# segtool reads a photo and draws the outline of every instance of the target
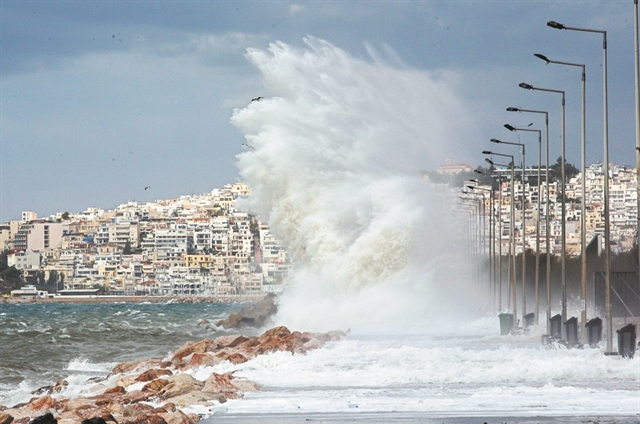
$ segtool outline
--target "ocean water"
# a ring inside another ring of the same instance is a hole
[[[30,303],[26,304],[0,304],[0,405],[9,406],[29,400],[33,396],[31,392],[40,387],[54,384],[61,379],[66,379],[69,383],[67,394],[78,393],[87,386],[87,379],[106,376],[117,363],[163,357],[187,341],[213,338],[229,332],[215,330],[214,326],[198,325],[203,320],[214,322],[241,308],[243,304],[189,303],[116,303],[82,304]]]
[[[485,317],[472,322],[414,328],[393,332],[351,331],[344,339],[303,355],[281,352],[261,356],[239,365],[224,362],[213,367],[204,367],[190,371],[195,377],[204,380],[213,372],[235,372],[236,376],[252,380],[260,385],[260,391],[247,394],[245,398],[209,407],[193,407],[184,410],[207,416],[261,414],[406,412],[440,416],[564,416],[629,415],[640,414],[640,354],[633,359],[604,356],[602,348],[571,349],[541,346],[539,330],[522,336],[500,336],[497,317]],[[65,378],[71,383],[59,396],[76,396],[91,386],[90,377],[105,377],[116,363],[164,356],[185,342],[229,333],[197,325],[203,318],[212,322],[243,306],[239,304],[117,304],[41,304],[3,305],[0,310],[0,404],[8,406],[31,399],[33,390]]]

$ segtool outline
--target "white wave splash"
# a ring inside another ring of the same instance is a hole
[[[312,330],[397,327],[429,321],[449,310],[453,300],[458,311],[465,309],[465,295],[477,300],[479,295],[470,287],[459,286],[470,277],[465,258],[453,243],[454,226],[441,194],[431,192],[420,171],[435,168],[459,149],[472,127],[471,120],[455,93],[455,75],[447,72],[430,72],[392,67],[376,59],[357,59],[322,39],[306,38],[306,48],[300,49],[274,42],[267,50],[250,49],[246,56],[261,72],[270,95],[234,112],[232,121],[244,134],[250,149],[237,157],[241,176],[253,189],[247,207],[268,221],[275,235],[285,242],[295,266],[289,287],[280,300],[279,320],[284,324]]]

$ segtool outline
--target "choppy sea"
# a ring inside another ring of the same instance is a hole
[[[571,349],[540,346],[540,332],[519,336],[499,336],[498,318],[489,317],[452,327],[417,328],[394,334],[351,333],[344,339],[302,356],[282,352],[264,355],[239,365],[224,362],[213,367],[204,367],[193,372],[196,378],[204,379],[213,371],[235,373],[259,384],[262,390],[204,411],[196,409],[192,411],[204,414],[294,414],[298,412],[345,413],[414,412],[438,415],[531,416],[611,415],[640,416],[640,354],[633,359],[605,356],[600,348]],[[183,303],[155,304],[114,303],[110,304],[36,304],[0,305],[0,405],[10,406],[30,399],[34,389],[66,379],[70,384],[61,395],[71,396],[82,392],[91,377],[105,376],[119,362],[161,357],[189,340],[199,340],[225,334],[211,326],[198,325],[203,320],[214,322],[241,308],[243,304]]]

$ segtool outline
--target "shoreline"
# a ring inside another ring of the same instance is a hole
[[[171,302],[176,303],[234,303],[255,302],[263,298],[265,295],[238,295],[216,296],[139,296],[99,295],[97,296],[58,296],[50,298],[17,297],[1,298],[0,304],[20,304],[43,303],[120,303],[124,302],[129,303],[167,303]]]
[[[529,424],[551,423],[556,424],[566,423],[575,424],[586,424],[596,422],[602,424],[633,424],[638,422],[639,416],[619,415],[612,414],[606,415],[532,415],[493,414],[486,412],[475,415],[468,414],[459,416],[417,412],[402,412],[348,413],[294,413],[284,414],[280,413],[248,414],[230,414],[218,413],[202,420],[199,424],[238,424],[246,422],[268,424],[283,424],[306,423],[311,422],[329,424],[339,424],[347,422],[366,423],[411,423],[434,424],[502,424],[510,423]]]

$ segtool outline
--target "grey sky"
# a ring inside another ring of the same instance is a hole
[[[549,110],[551,116],[551,148],[553,161],[559,155],[560,99],[552,94],[525,91],[517,87],[520,82],[567,91],[567,159],[579,165],[580,113],[580,70],[544,63],[532,56],[538,52],[556,60],[587,64],[588,163],[602,160],[602,37],[596,34],[554,30],[545,25],[550,19],[572,26],[608,30],[610,159],[618,164],[635,164],[633,1],[298,1],[0,1],[0,222],[17,218],[22,210],[33,210],[42,216],[64,210],[80,211],[90,206],[110,208],[128,200],[146,201],[204,192],[237,179],[235,155],[242,152],[242,134],[228,122],[234,108],[245,106],[254,97],[267,94],[259,74],[244,57],[247,47],[264,48],[276,40],[303,47],[303,37],[309,35],[326,40],[354,56],[367,59],[371,50],[398,66],[455,72],[460,78],[458,91],[476,120],[475,138],[452,160],[470,162],[475,166],[483,163],[481,150],[496,147],[487,141],[492,137],[517,142],[519,135],[504,130],[503,124],[542,126],[542,120],[534,115],[506,113],[507,106]]]

